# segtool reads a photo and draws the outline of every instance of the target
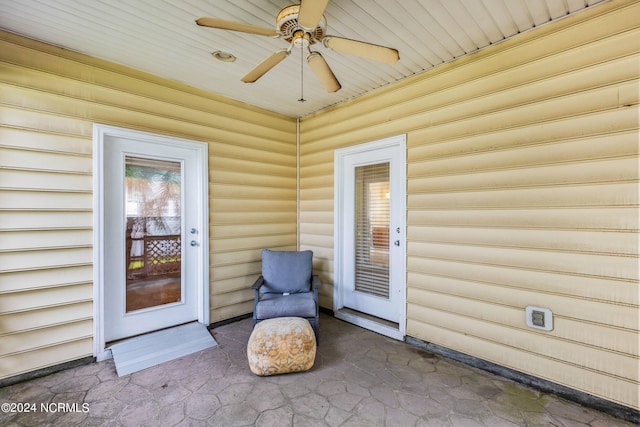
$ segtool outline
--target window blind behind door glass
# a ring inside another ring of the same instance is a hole
[[[388,298],[389,294],[389,238],[390,222],[389,163],[373,164],[355,168],[356,193],[355,232],[355,291],[366,293]]]

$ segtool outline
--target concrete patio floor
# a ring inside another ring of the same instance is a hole
[[[321,319],[321,340],[314,367],[308,372],[259,378],[249,371],[245,348],[251,331],[251,320],[247,319],[215,328],[213,332],[219,346],[120,378],[116,374],[112,360],[80,366],[26,382],[0,388],[0,426],[279,426],[563,426],[630,426],[634,425],[605,414],[444,358],[324,315]],[[7,412],[7,403],[30,404],[31,412]]]

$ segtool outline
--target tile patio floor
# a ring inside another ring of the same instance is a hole
[[[604,427],[633,425],[602,413],[435,355],[323,315],[321,319],[321,341],[314,366],[309,372],[259,378],[249,371],[245,348],[251,331],[251,320],[247,319],[219,327],[213,331],[219,346],[121,378],[117,377],[112,360],[89,364],[0,389],[0,404],[15,402],[36,404],[36,413],[0,413],[0,426],[225,426],[481,426],[583,426]],[[50,412],[40,410],[43,402]]]

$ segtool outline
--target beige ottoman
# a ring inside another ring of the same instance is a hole
[[[268,319],[257,323],[250,336],[247,348],[247,354],[250,368],[253,373],[260,376],[265,376],[285,373],[307,371],[313,366],[316,353],[316,343],[313,329],[306,319],[295,317],[278,318]]]

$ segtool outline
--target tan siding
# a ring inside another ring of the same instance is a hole
[[[35,190],[27,191],[0,190],[0,209],[12,210],[16,209],[27,210],[75,210],[86,209],[87,206],[91,206],[92,197],[90,193],[59,192],[55,191],[47,192]]]
[[[264,178],[268,178],[272,176],[280,178],[287,177],[290,173],[291,167],[281,165],[265,163],[258,160],[256,161],[244,160],[235,158],[226,158],[216,155],[218,154],[214,146],[209,154],[210,156],[210,174],[216,171],[232,171],[245,170],[249,175],[267,176]]]
[[[554,165],[538,164],[527,167],[520,165],[510,167],[506,165],[500,170],[476,170],[472,176],[463,172],[456,176],[455,172],[456,166],[451,166],[451,171],[449,175],[417,177],[411,181],[411,192],[419,193],[444,192],[454,190],[478,190],[484,188],[527,188],[535,180],[537,187],[578,184],[623,181],[631,179],[634,175],[637,165],[637,159],[633,156],[615,159],[593,160],[586,164],[584,160],[569,162],[563,162],[557,161]],[[416,166],[415,170],[432,171],[431,164],[418,164],[424,168],[420,169]],[[474,156],[472,161],[478,168],[483,162],[479,156]],[[608,141],[599,141],[605,145]]]
[[[244,302],[239,304],[235,303],[228,305],[222,305],[215,303],[212,306],[212,310],[217,313],[217,316],[221,319],[230,319],[236,317],[238,312],[251,313],[253,310],[253,299],[250,301]],[[243,299],[247,297],[245,296]]]
[[[624,305],[617,305],[604,301],[578,299],[573,295],[567,296],[497,285],[490,283],[479,283],[474,280],[461,280],[435,276],[426,276],[420,277],[416,276],[411,277],[421,281],[410,289],[413,293],[412,301],[420,302],[420,306],[439,308],[448,311],[460,311],[470,317],[485,319],[489,317],[507,324],[514,320],[507,317],[502,318],[494,313],[499,307],[507,305],[517,309],[520,313],[514,325],[524,326],[524,319],[521,313],[519,301],[528,299],[533,305],[548,307],[558,313],[562,308],[561,318],[581,320],[584,312],[592,312],[590,319],[592,323],[607,325],[616,330],[622,330],[633,331],[637,315],[635,307]],[[628,353],[638,356],[638,348]],[[423,290],[427,282],[430,289]],[[553,335],[564,331],[560,330],[549,335]]]
[[[35,230],[58,229],[88,228],[92,227],[93,220],[91,211],[61,212],[56,212],[51,210],[45,211],[23,210],[15,208],[9,208],[2,213],[3,222],[0,226],[0,230]]]
[[[295,200],[289,201],[271,200],[267,198],[263,199],[252,199],[218,198],[220,199],[211,198],[211,202],[213,206],[212,211],[215,209],[216,213],[221,214],[235,213],[244,214],[249,214],[253,212],[269,212],[276,213],[293,209],[295,209]],[[212,225],[216,225],[215,216]]]
[[[245,303],[249,300],[252,300],[253,295],[253,291],[243,286],[243,288],[239,290],[232,291],[228,291],[219,297],[214,306],[214,310],[219,309],[222,311],[234,305],[239,304]],[[250,304],[252,307],[253,303]]]
[[[285,138],[290,134],[291,119],[234,101],[140,72],[62,49],[40,44],[13,34],[3,33],[3,38],[0,42],[0,58],[3,62],[3,70],[17,66],[23,70],[18,74],[7,73],[6,81],[18,87],[40,89],[44,94],[60,94],[80,100],[89,100],[107,106],[118,106],[123,109],[137,109],[160,115],[167,115],[166,107],[170,108],[170,117],[176,117],[188,122],[190,118],[212,118],[205,113],[213,114],[222,122],[215,128],[220,131],[229,131],[233,134],[261,135],[267,132],[279,131],[281,136]],[[253,116],[254,120],[248,122],[244,120],[248,116]],[[37,88],[33,88],[33,81],[40,82]],[[152,105],[145,105],[150,101],[157,101]],[[84,112],[88,115],[94,112]]]
[[[93,315],[93,306],[91,301],[43,308],[36,310],[20,311],[2,315],[0,321],[6,329],[14,331],[14,333],[31,330],[37,330],[55,325],[58,325],[76,322],[80,319],[92,319]]]
[[[14,375],[25,373],[46,367],[75,360],[83,356],[90,356],[93,350],[93,340],[92,336],[86,336],[66,341],[59,341],[54,345],[43,347],[33,347],[26,351],[12,353],[1,358],[3,372],[8,372]]]
[[[251,294],[251,300],[253,297],[253,293],[251,289],[246,286],[246,279],[242,277],[233,277],[231,278],[224,278],[218,279],[218,285],[220,289],[224,291],[223,296],[214,302],[214,307],[220,307],[225,306],[224,301],[232,298],[231,294],[236,293],[244,293],[248,295]],[[255,270],[256,278],[259,273],[259,270]],[[250,313],[253,309],[249,310]],[[248,297],[246,301],[249,301]]]
[[[570,228],[590,230],[623,231],[638,232],[639,226],[638,209],[631,207],[591,208],[569,208],[555,208],[551,210],[542,208],[523,211],[503,209],[495,209],[480,211],[438,210],[428,211],[412,211],[408,212],[409,221],[414,223],[447,226],[514,227],[542,229],[559,229]],[[576,215],[578,212],[585,215]]]
[[[0,251],[5,250],[21,250],[47,248],[82,247],[92,246],[92,230],[79,230],[68,230],[24,231],[5,232],[0,234]]]
[[[416,257],[409,257],[408,262],[411,266],[410,276],[416,273],[415,282],[420,284],[424,281],[429,282],[427,278],[421,277],[422,273],[444,278],[459,279],[476,282],[494,284],[500,287],[510,287],[525,289],[541,294],[548,293],[555,295],[572,296],[578,298],[591,298],[612,303],[627,303],[637,297],[637,282],[624,280],[612,281],[608,278],[579,275],[570,275],[554,272],[529,270],[523,275],[521,269],[482,264],[473,264],[450,260]],[[475,298],[475,293],[473,289],[466,290]],[[499,299],[501,296],[493,296]]]
[[[328,281],[333,276],[333,185],[333,150],[401,133],[407,133],[407,334],[638,409],[639,370],[638,271],[639,191],[638,180],[639,84],[640,2],[614,0],[395,84],[349,102],[304,118],[301,123],[301,167],[300,246],[316,250],[323,275]],[[526,327],[524,309],[529,305],[548,307],[554,314],[554,331],[542,332]],[[322,303],[332,308],[332,283],[322,290]]]
[[[32,150],[36,152],[42,152],[63,153],[69,156],[85,156],[90,157],[92,150],[92,140],[81,137],[74,137],[71,135],[61,135],[42,133],[36,130],[21,129],[4,127],[0,127],[0,137],[3,147],[21,148],[27,150]]]
[[[520,229],[517,234],[505,232],[505,230],[494,228],[487,228],[415,226],[411,228],[414,240],[421,241],[473,246],[477,245],[498,247],[527,248],[543,250],[567,251],[617,255],[634,255],[637,250],[637,235],[633,233],[621,233],[615,234],[607,232],[597,231],[555,230],[532,230]]]
[[[251,224],[215,226],[211,228],[212,233],[219,238],[229,238],[243,236],[269,236],[296,233],[296,227],[295,223],[264,223],[255,225]]]
[[[93,262],[91,248],[56,248],[51,250],[7,251],[4,253],[0,262],[0,270],[8,272],[25,271],[37,269],[54,268],[82,265],[89,265]]]
[[[20,270],[13,272],[4,272],[0,276],[0,292],[8,292],[9,290],[18,291],[51,287],[74,284],[91,282],[93,277],[93,269],[92,265],[74,265],[69,267],[52,269]]]
[[[252,312],[252,295],[246,291],[259,272],[260,248],[272,246],[296,248],[296,173],[295,120],[140,72],[0,31],[0,253],[0,379],[92,354],[93,228],[92,126],[94,122],[209,142],[211,322]]]
[[[266,199],[279,201],[284,200],[293,200],[295,203],[295,189],[284,189],[269,187],[261,187],[241,185],[219,184],[210,190],[210,194],[213,198],[220,199],[228,198],[256,200],[265,198]]]
[[[236,278],[243,278],[247,276],[256,275],[260,274],[261,270],[261,263],[258,261],[254,262],[247,262],[239,264],[232,264],[224,266],[219,266],[212,270],[213,281]],[[239,287],[239,289],[249,289],[245,282],[245,284]]]
[[[589,254],[518,248],[497,248],[486,245],[469,246],[456,244],[419,243],[412,241],[413,237],[410,235],[408,252],[418,257],[451,260],[462,260],[469,263],[500,266],[508,268],[517,268],[525,270],[546,271],[568,274],[577,274],[596,277],[608,277],[617,279],[638,280],[637,259],[629,257]]]
[[[296,212],[280,211],[257,211],[235,212],[217,212],[215,216],[216,224],[223,225],[227,224],[231,225],[242,224],[255,224],[283,222],[287,223],[292,221],[295,223]]]
[[[293,246],[295,249],[295,244],[291,244],[292,238],[295,242],[295,232],[288,235],[260,236],[242,236],[231,238],[216,239],[216,244],[212,252],[214,256],[218,252],[241,251],[258,248],[256,250],[255,259],[256,261],[260,259],[260,249],[265,247],[274,249],[277,248]],[[215,265],[215,258],[213,266],[215,269],[216,263]]]
[[[552,338],[548,336],[543,336],[525,328],[519,308],[506,307],[480,301],[471,302],[463,298],[412,289],[412,300],[424,307],[432,324],[448,329],[457,330],[464,330],[469,334],[488,341],[494,341],[506,346],[510,346],[558,360],[563,360],[567,363],[623,378],[630,371],[635,368],[635,361],[626,354],[579,343],[556,335]],[[562,317],[557,328],[569,326],[568,321],[564,326]],[[439,308],[430,310],[430,304]],[[469,322],[470,318],[475,320]]]
[[[86,174],[73,174],[62,172],[23,170],[0,170],[0,180],[7,188],[16,189],[34,189],[48,191],[60,190],[67,191],[91,191],[92,183],[91,176]]]
[[[16,292],[8,292],[3,295],[1,308],[3,313],[11,313],[30,310],[36,310],[40,308],[58,306],[70,303],[75,303],[81,301],[90,301],[93,296],[92,283],[88,283],[55,285],[44,288],[33,289]]]
[[[11,167],[17,169],[33,169],[34,165],[46,165],[49,167],[41,168],[45,171],[55,171],[73,173],[91,172],[91,158],[87,156],[72,156],[66,153],[41,152],[33,150],[0,149],[0,158],[2,158],[2,165],[5,167]]]
[[[12,353],[18,353],[28,351],[33,348],[33,344],[37,343],[42,347],[46,347],[54,345],[60,342],[67,342],[72,341],[80,337],[89,337],[93,335],[93,325],[90,319],[89,321],[81,321],[59,325],[51,326],[44,328],[40,328],[28,331],[22,331],[18,334],[5,334],[3,337],[3,345],[0,351],[0,357],[6,356]]]

